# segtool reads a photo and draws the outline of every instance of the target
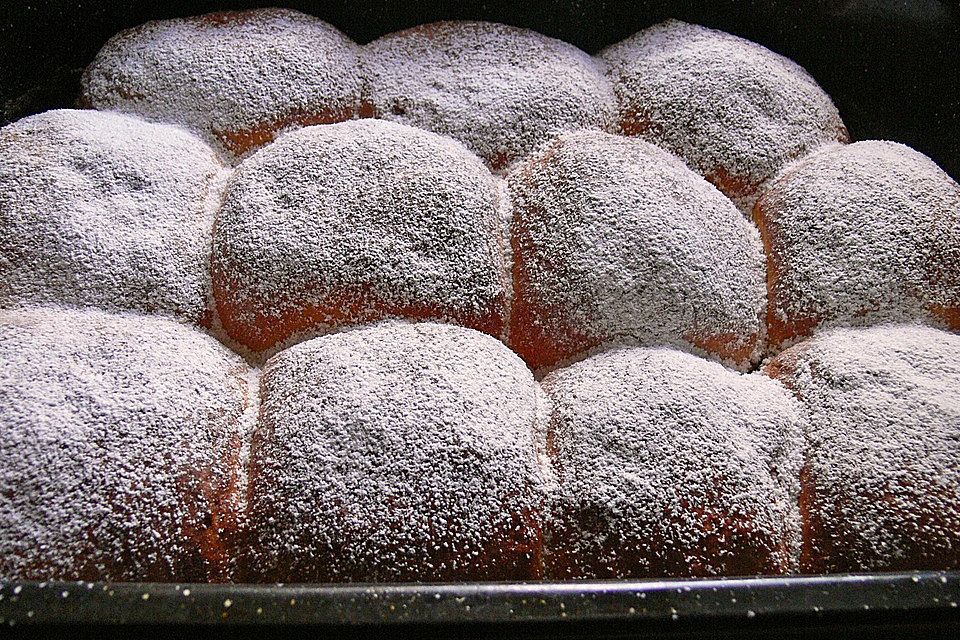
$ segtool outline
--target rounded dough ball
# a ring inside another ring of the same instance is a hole
[[[497,335],[503,331],[508,282],[505,252],[505,206],[496,182],[479,160],[455,141],[409,127],[372,119],[296,130],[240,164],[229,182],[215,227],[212,266],[214,293],[220,319],[229,336],[257,352],[274,348],[295,335],[389,317],[445,320]]]
[[[796,569],[800,538],[800,522],[797,509],[802,442],[801,407],[782,386],[758,374],[740,374],[687,353],[665,348],[632,347],[609,350],[547,375],[542,384],[555,405],[548,440],[560,483],[549,506],[546,528],[546,572],[548,579],[697,577],[788,573]]]
[[[550,477],[542,461],[546,411],[543,393],[525,365],[497,340],[469,329],[448,325],[390,321],[312,339],[281,352],[268,361],[263,375],[261,417],[253,438],[249,509],[253,535],[246,549],[247,581],[289,582],[526,580],[542,577],[541,505],[543,488]]]
[[[674,152],[736,202],[748,214],[766,182],[774,177],[786,164],[829,142],[849,142],[849,135],[831,99],[799,65],[755,43],[718,31],[669,19],[602,51],[598,57],[609,65],[609,74],[618,98],[621,130],[627,135],[638,136]]]
[[[783,352],[767,366],[767,372],[793,389],[804,407],[808,425],[800,504],[805,523],[801,570],[808,573],[830,573],[929,570],[954,570],[960,568],[960,336],[924,326],[887,324],[868,328],[839,328],[825,331]]]
[[[936,317],[949,328],[960,329],[960,186],[927,157],[903,145],[890,142],[866,141],[827,149],[793,165],[770,186],[755,208],[754,217],[761,230],[767,256],[769,297],[768,326],[772,346],[784,346],[811,333],[818,326]]]
[[[134,315],[110,315],[97,311],[33,309],[0,312],[0,574],[4,579],[77,581],[220,582],[232,580],[236,567],[232,544],[239,527],[242,439],[246,430],[243,417],[248,401],[248,366],[209,336],[172,320]]]
[[[208,322],[210,238],[221,168],[209,146],[177,127],[147,123],[135,117],[90,111],[56,110],[25,118],[0,130],[0,306],[11,307],[46,303],[170,314],[195,322]]]
[[[106,43],[83,75],[82,102],[95,108],[133,113],[156,121],[180,124],[210,139],[229,158],[240,157],[273,140],[280,130],[291,127],[337,122],[373,113],[363,98],[358,46],[332,26],[316,18],[288,9],[257,9],[245,11],[228,11],[186,18],[153,21],[117,34]]]
[[[372,99],[378,116],[450,136],[462,142],[496,171],[528,153],[560,131],[571,129],[598,129],[608,127],[615,115],[615,96],[600,66],[588,55],[574,46],[525,29],[485,22],[438,22],[387,35],[365,46],[365,72],[369,75]]]
[[[717,190],[673,156],[646,142],[597,132],[563,134],[525,164],[516,168],[508,179],[515,209],[512,231],[514,291],[509,337],[511,346],[535,369],[555,364],[605,341],[624,340],[693,346],[743,369],[759,358],[764,338],[765,280],[762,246],[757,230]]]

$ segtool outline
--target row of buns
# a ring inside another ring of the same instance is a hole
[[[290,582],[450,581],[674,577],[960,568],[960,336],[920,325],[889,325],[829,330],[784,352],[759,372],[744,374],[668,346],[613,346],[538,380],[503,343],[473,330],[429,322],[385,321],[314,338],[277,353],[258,371],[199,330],[165,318],[87,310],[37,309],[0,312],[0,399],[5,424],[0,459],[0,576],[17,579]]]
[[[723,32],[672,20],[653,26],[592,56],[569,44],[526,29],[485,22],[440,22],[413,27],[358,46],[330,24],[299,12],[282,9],[260,9],[155,21],[121,32],[108,41],[84,74],[82,105],[135,114],[154,121],[179,124],[209,140],[229,160],[245,156],[288,128],[374,116],[456,138],[496,171],[529,154],[559,130],[600,129],[644,138],[672,151],[747,208],[759,188],[788,162],[827,142],[850,138],[831,99],[799,65],[757,44]]]
[[[960,186],[927,158],[899,144],[869,141],[823,148],[794,163],[763,192],[749,220],[725,196],[672,155],[642,140],[591,131],[563,132],[501,179],[491,175],[478,159],[457,142],[420,129],[373,119],[307,127],[287,134],[233,168],[224,168],[204,143],[181,129],[106,112],[62,110],[36,115],[0,129],[0,301],[5,307],[48,303],[169,314],[222,332],[235,347],[260,360],[307,335],[389,317],[437,320],[474,328],[506,341],[534,370],[547,369],[611,340],[668,342],[745,370],[818,328],[879,319],[897,321],[925,320],[955,330],[960,323]]]

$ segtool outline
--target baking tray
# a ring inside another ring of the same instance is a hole
[[[601,581],[554,583],[510,583],[415,585],[242,585],[113,583],[62,583],[10,582],[0,584],[0,621],[9,629],[26,624],[96,632],[111,626],[126,625],[124,636],[156,634],[156,628],[194,627],[193,631],[230,631],[234,637],[259,637],[297,630],[315,637],[349,637],[376,632],[384,637],[618,637],[833,637],[960,637],[960,572],[920,572],[908,573],[651,581]]]
[[[0,628],[40,637],[97,637],[121,627],[123,637],[157,637],[158,630],[246,637],[590,637],[883,638],[887,637],[960,638],[960,573],[908,573],[689,580],[419,585],[206,585],[0,582]],[[111,34],[151,19],[193,15],[210,11],[276,5],[298,9],[327,20],[361,43],[398,29],[442,19],[483,19],[527,27],[572,43],[592,53],[665,18],[673,17],[736,33],[781,53],[804,65],[833,98],[855,139],[889,139],[907,143],[935,159],[955,179],[960,179],[960,11],[954,3],[931,0],[729,0],[710,1],[642,0],[611,2],[591,0],[417,2],[357,1],[297,2],[104,2],[46,0],[6,5],[0,13],[0,125],[48,109],[75,106],[81,72]]]

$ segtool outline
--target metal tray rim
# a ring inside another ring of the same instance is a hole
[[[960,572],[917,572],[665,580],[422,584],[351,584],[329,585],[182,584],[0,581],[0,624],[15,624],[268,625],[382,625],[604,621],[662,622],[739,620],[745,623],[775,619],[814,620],[833,616],[927,614],[960,622]]]

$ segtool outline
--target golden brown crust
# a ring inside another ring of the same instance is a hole
[[[513,272],[514,298],[510,317],[509,346],[534,370],[554,365],[598,345],[600,341],[581,332],[562,320],[560,312],[539,302],[531,290],[524,252],[521,248],[522,240],[515,234],[512,239],[514,255]]]
[[[760,339],[760,334],[754,334],[745,340],[743,336],[731,332],[716,334],[700,331],[693,331],[684,335],[684,339],[697,347],[722,359],[739,363],[749,362],[755,353]]]
[[[535,252],[530,230],[524,221],[544,217],[545,213],[532,203],[527,209],[515,211],[511,227],[510,240],[513,258],[512,270],[513,294],[509,332],[509,345],[534,370],[552,366],[598,345],[603,340],[585,334],[563,320],[563,314],[557,309],[540,301],[533,286],[528,260]],[[535,164],[545,165],[550,163],[562,142],[556,140],[536,163],[531,162],[522,172],[521,179],[529,180]]]
[[[402,318],[420,320],[448,320],[496,337],[503,334],[505,321],[505,296],[498,297],[484,313],[470,314],[453,311],[436,304],[401,304],[381,299],[371,293],[369,285],[344,290],[319,302],[307,303],[311,298],[307,293],[300,297],[304,304],[295,304],[293,300],[275,306],[272,313],[261,313],[245,306],[236,300],[235,291],[226,277],[215,273],[213,283],[217,310],[223,327],[229,337],[253,351],[262,352],[282,344],[293,337],[309,331],[329,329],[389,318]]]
[[[784,271],[788,267],[776,249],[783,241],[775,220],[766,209],[766,200],[769,192],[757,201],[752,211],[753,221],[759,229],[767,262],[767,335],[770,346],[775,349],[785,344],[810,335],[821,322],[820,318],[790,315],[780,297],[783,290],[780,280]]]
[[[214,130],[213,134],[225,148],[238,157],[242,156],[273,141],[283,130],[292,126],[304,127],[313,125],[332,124],[358,118],[371,118],[375,116],[373,105],[363,100],[358,105],[342,108],[329,108],[311,111],[296,109],[272,121],[263,123],[256,128],[236,131],[226,131]]]

